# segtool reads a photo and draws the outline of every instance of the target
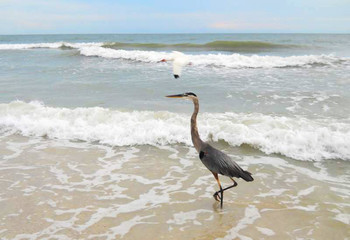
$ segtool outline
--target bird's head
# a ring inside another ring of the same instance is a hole
[[[187,92],[187,93],[172,95],[169,95],[165,97],[172,98],[180,98],[190,100],[196,99],[198,98],[197,95],[191,92]]]

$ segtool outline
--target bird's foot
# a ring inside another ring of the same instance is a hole
[[[220,194],[219,196],[220,191],[218,191],[214,193],[213,196],[216,201],[220,202],[221,200]]]

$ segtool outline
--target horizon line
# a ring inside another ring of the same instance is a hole
[[[138,32],[140,33],[134,32],[136,33],[24,33],[4,34],[0,34],[0,36],[10,36],[31,35],[182,35],[192,34],[194,35],[199,34],[197,35],[204,34],[311,34],[341,34],[343,35],[350,34],[350,32],[202,32],[192,33],[186,32],[188,33],[181,32],[175,33],[158,33],[156,32],[152,33]]]

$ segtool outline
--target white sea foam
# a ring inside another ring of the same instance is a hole
[[[261,216],[259,210],[253,205],[249,205],[245,210],[245,216],[239,221],[237,225],[229,230],[224,238],[217,238],[217,240],[221,240],[238,239],[252,239],[239,233],[242,229],[244,229],[249,225],[253,224],[257,219],[261,218]]]
[[[198,215],[204,213],[208,213],[212,214],[212,211],[207,210],[203,209],[199,209],[197,210],[186,212],[181,212],[183,211],[174,214],[173,216],[174,218],[167,221],[167,224],[173,224],[182,225],[187,224],[190,222],[191,222],[196,225],[201,225],[201,223],[196,219],[198,219]]]
[[[275,56],[264,56],[254,55],[250,56],[234,53],[236,54],[209,54],[187,55],[189,60],[193,66],[209,66],[216,67],[239,68],[265,68],[288,67],[297,67],[317,65],[333,65],[338,62],[342,61],[346,61],[346,59],[342,59],[331,55],[314,55],[292,56],[285,57]],[[128,60],[144,62],[155,63],[159,62],[162,58],[171,58],[172,53],[151,51],[131,50],[118,50],[96,46],[91,47],[83,47],[79,49],[80,53],[85,56],[94,56],[106,58],[110,58]]]
[[[88,47],[101,46],[104,44],[102,43],[95,42],[83,43],[77,43],[59,42],[54,42],[50,43],[40,43],[12,44],[0,44],[0,50],[14,50],[29,49],[42,48],[46,48],[55,49],[64,47],[75,48],[77,49],[83,47]]]
[[[171,57],[171,53],[163,52],[149,51],[133,50],[118,50],[107,48],[95,46],[96,47],[83,47],[79,49],[81,55],[88,56],[93,56],[106,58],[119,59],[135,61],[154,63],[156,63],[165,58],[169,58]]]
[[[333,55],[313,55],[291,56],[284,57],[276,56],[244,55],[235,53],[233,54],[209,54],[187,55],[189,60],[193,66],[209,66],[216,67],[239,68],[261,68],[296,67],[308,67],[314,65],[329,65],[331,66],[341,62],[348,62],[350,58],[340,58]],[[55,49],[66,47],[76,49],[84,56],[93,56],[105,58],[118,59],[151,63],[157,63],[162,59],[171,58],[172,53],[159,51],[126,50],[108,48],[103,46],[104,43],[100,42],[77,43],[61,42],[54,42],[52,43],[39,43],[17,44],[0,44],[0,50],[17,50],[24,49],[47,48]]]
[[[344,214],[340,213],[339,215],[338,213],[334,219],[343,223],[347,225],[349,225],[350,223],[350,214]]]
[[[156,112],[150,111],[138,111],[126,112],[97,107],[89,108],[77,108],[73,109],[49,107],[37,102],[26,103],[21,101],[15,101],[7,104],[0,104],[0,132],[19,134],[26,136],[45,136],[52,139],[59,139],[78,140],[101,143],[116,146],[143,145],[164,145],[181,143],[192,146],[189,130],[189,115],[160,111]],[[231,113],[203,113],[198,116],[200,134],[203,140],[219,141],[223,140],[233,146],[238,146],[242,144],[247,144],[268,154],[279,153],[292,158],[302,160],[308,160],[337,159],[350,160],[350,119],[343,120],[292,118],[255,114]]]
[[[300,190],[297,195],[300,196],[304,196],[308,195],[314,191],[315,190],[315,186],[312,186],[308,188],[303,190]]]
[[[275,232],[270,229],[266,228],[258,227],[256,227],[257,230],[263,234],[267,236],[271,236],[276,235]]]

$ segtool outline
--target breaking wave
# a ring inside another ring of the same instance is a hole
[[[14,101],[7,104],[0,104],[0,133],[19,134],[26,136],[43,136],[53,139],[79,140],[116,146],[185,144],[191,146],[189,126],[189,115],[160,111],[138,111],[126,112],[99,107],[70,109],[66,108],[49,107],[37,102],[30,102]],[[294,159],[319,161],[323,159],[337,159],[350,160],[350,118],[345,120],[313,119],[283,117],[258,114],[228,113],[201,113],[198,120],[199,131],[203,140],[217,141],[222,140],[233,146],[239,146],[245,143],[267,154],[278,153]]]
[[[42,48],[57,49],[61,48],[62,49],[68,48],[73,49],[78,49],[82,47],[102,46],[104,44],[102,43],[97,43],[93,42],[89,43],[76,43],[58,42],[54,42],[52,43],[37,43],[17,44],[0,44],[0,50],[12,50],[31,49]]]
[[[99,42],[95,43],[72,43],[64,42],[42,43],[16,44],[0,44],[0,50],[11,49],[21,49],[44,48],[63,48],[61,47],[77,48],[85,46],[101,46],[106,48],[121,49],[142,49],[146,50],[153,49],[167,49],[176,50],[215,51],[226,51],[245,52],[249,52],[279,48],[285,48],[296,47],[292,45],[275,44],[267,42],[251,41],[214,41],[207,43],[203,44],[185,43],[169,44],[155,43],[131,43],[115,42],[103,43]]]
[[[230,54],[225,54],[218,53],[214,54],[187,54],[189,60],[193,66],[202,66],[234,68],[273,68],[296,67],[328,66],[332,66],[349,62],[349,58],[340,58],[333,55],[313,55],[291,56],[282,57],[280,56],[245,55],[236,53]],[[0,50],[8,50],[31,49],[40,48],[63,49],[76,49],[81,55],[91,57],[98,57],[131,61],[162,64],[158,62],[162,59],[171,58],[172,52],[158,51],[129,50],[109,48],[113,46],[124,45],[127,43],[117,43],[107,44],[95,42],[89,43],[74,43],[56,42],[54,43],[43,43],[21,44],[0,44]],[[226,42],[213,42],[202,45],[209,46],[225,46]],[[269,44],[270,43],[247,42],[248,46]],[[236,42],[229,42],[228,45],[231,46],[236,44]]]
[[[331,66],[337,64],[347,61],[347,59],[339,58],[332,55],[315,55],[293,56],[286,57],[274,56],[266,56],[254,55],[250,56],[239,54],[201,54],[197,55],[187,55],[189,60],[193,66],[209,66],[216,67],[239,68],[272,68],[295,67],[309,67],[315,65],[327,65]],[[127,50],[118,50],[99,47],[84,47],[80,49],[80,54],[87,56],[93,56],[107,58],[119,59],[153,63],[157,63],[162,59],[167,58],[171,58],[172,53],[151,51]]]

